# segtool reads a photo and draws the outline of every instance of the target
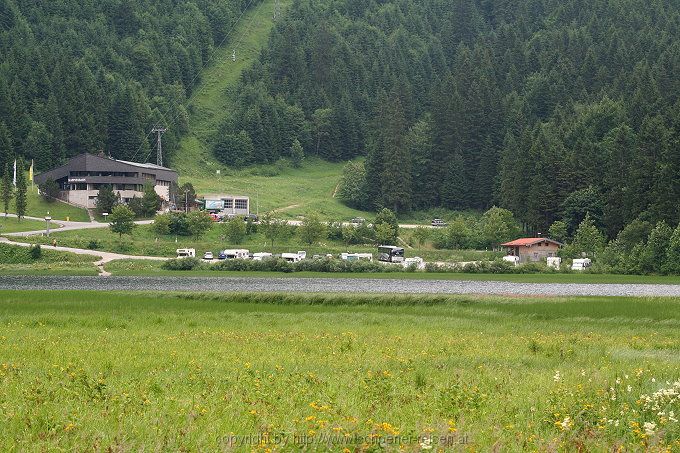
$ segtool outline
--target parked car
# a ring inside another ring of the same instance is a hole
[[[255,214],[249,214],[244,216],[244,221],[249,221],[249,220],[254,223],[257,223],[259,219],[257,215]]]
[[[227,256],[224,251],[222,251],[218,253],[218,260],[223,260],[227,259]]]
[[[431,225],[434,227],[443,227],[447,226],[447,223],[442,220],[443,219],[436,218],[432,220]]]
[[[356,217],[350,220],[350,224],[357,226],[365,223],[366,221],[366,219],[361,217]]]
[[[209,251],[207,252],[205,252],[203,259],[206,260],[213,260],[214,258],[213,253]]]

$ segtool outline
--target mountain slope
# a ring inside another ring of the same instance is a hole
[[[275,0],[266,0],[245,13],[231,33],[228,40],[223,46],[216,48],[211,62],[201,74],[201,82],[190,99],[188,105],[188,134],[181,139],[176,159],[172,161],[173,167],[179,171],[183,178],[193,178],[205,176],[207,172],[215,175],[215,170],[221,168],[212,155],[209,144],[211,137],[228,116],[232,105],[233,92],[244,69],[249,68],[257,58],[261,50],[267,43],[271,29],[274,25],[273,17]],[[237,52],[236,61],[232,61],[232,52],[235,48]],[[289,1],[282,1],[282,7],[288,6]]]

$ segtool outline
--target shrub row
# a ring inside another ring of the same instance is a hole
[[[309,271],[314,272],[341,273],[368,273],[401,272],[405,270],[402,266],[394,265],[386,265],[374,262],[358,261],[353,262],[334,259],[325,259],[305,260],[295,263],[291,263],[281,259],[271,259],[259,261],[251,260],[226,260],[213,264],[208,264],[197,258],[181,258],[168,260],[163,263],[162,268],[166,270],[193,270],[197,269],[221,271],[259,271],[282,272],[288,273]]]
[[[211,264],[196,258],[182,258],[168,260],[163,263],[162,268],[166,270],[204,270],[227,271],[264,271],[289,273],[300,272],[349,273],[416,272],[415,266],[405,268],[398,265],[388,265],[376,262],[358,261],[349,261],[334,259],[308,259],[295,263],[291,263],[281,259],[270,259],[261,261],[247,260],[226,260]],[[449,264],[444,265],[428,263],[425,268],[424,272],[441,273],[449,272],[480,274],[524,274],[570,272],[568,265],[560,272],[543,264],[535,263],[530,263],[519,266],[500,260],[471,263],[465,265]]]

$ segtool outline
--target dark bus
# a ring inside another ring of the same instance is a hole
[[[378,259],[379,261],[395,263],[400,263],[404,262],[404,248],[393,246],[378,246]]]

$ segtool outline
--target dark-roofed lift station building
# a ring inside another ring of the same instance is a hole
[[[172,183],[176,183],[178,176],[174,170],[153,164],[132,162],[97,156],[85,153],[70,159],[66,164],[35,176],[35,182],[40,185],[50,178],[59,184],[60,190],[59,198],[71,204],[86,208],[95,208],[100,187],[110,185],[114,192],[118,194],[123,202],[128,203],[133,197],[142,198],[144,184],[152,183],[157,194],[166,202],[170,200],[170,187]]]

